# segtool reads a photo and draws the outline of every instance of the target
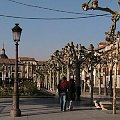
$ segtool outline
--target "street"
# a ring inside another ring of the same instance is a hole
[[[117,114],[113,115],[112,112],[113,111],[104,111],[95,109],[95,107],[92,107],[87,104],[87,100],[84,100],[79,103],[80,102],[75,103],[74,106],[74,110],[72,111],[61,112],[60,109],[58,99],[57,97],[53,97],[49,98],[45,97],[43,98],[21,98],[20,101],[20,108],[22,115],[21,117],[17,117],[13,118],[10,116],[10,114],[12,99],[10,98],[0,98],[0,120],[36,120],[120,120],[120,113],[118,110]]]

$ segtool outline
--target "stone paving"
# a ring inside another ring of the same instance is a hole
[[[56,97],[46,98],[48,97],[42,98],[20,98],[20,108],[22,116],[20,117],[16,117],[14,118],[10,116],[10,114],[12,99],[10,98],[0,98],[0,120],[120,120],[120,111],[118,110],[117,109],[117,114],[113,115],[112,112],[112,110],[108,110],[104,111],[96,109],[94,106],[90,106],[89,103],[89,97],[85,98],[85,96],[83,96],[80,102],[75,102],[74,105],[74,110],[72,111],[61,112],[60,109],[58,98]]]

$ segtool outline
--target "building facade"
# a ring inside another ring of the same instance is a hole
[[[19,82],[24,82],[22,81],[28,80],[34,82],[38,88],[39,90],[41,86],[41,81],[43,84],[43,80],[41,76],[42,73],[39,71],[41,67],[46,62],[44,61],[37,61],[33,58],[27,57],[19,57],[18,60],[18,74]],[[14,81],[15,75],[15,59],[8,58],[8,56],[6,55],[4,47],[3,48],[1,51],[0,58],[0,86],[12,85],[10,86],[12,86]]]

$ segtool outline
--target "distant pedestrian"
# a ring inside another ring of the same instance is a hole
[[[68,85],[67,78],[65,77],[63,77],[62,80],[61,79],[58,85],[59,99],[60,99],[61,111],[66,111],[66,107],[67,97],[67,91]]]
[[[68,110],[73,110],[73,102],[75,99],[75,84],[74,79],[71,78],[68,83]]]

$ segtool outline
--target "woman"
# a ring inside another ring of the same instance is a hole
[[[68,106],[68,110],[72,110],[73,108],[73,102],[75,99],[75,84],[74,79],[70,79],[68,85],[68,101],[69,105]]]

